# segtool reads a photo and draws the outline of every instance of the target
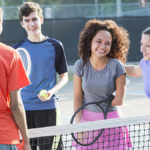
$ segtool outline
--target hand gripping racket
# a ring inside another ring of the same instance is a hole
[[[73,115],[71,119],[70,124],[75,124],[73,123],[80,122],[93,121],[105,119],[107,118],[107,114],[113,98],[115,97],[112,94],[109,98],[106,105],[106,103],[106,101],[94,102],[92,102],[84,104],[80,107],[77,110]],[[89,131],[77,133],[71,133],[72,137],[76,143],[77,143],[82,146],[88,146],[94,144],[99,138],[102,134],[104,130],[105,129],[100,129],[102,130]],[[101,114],[97,112],[102,112],[103,114],[103,118],[98,114]],[[104,106],[105,104],[105,109],[103,108]],[[104,105],[102,105],[103,103]]]
[[[30,55],[26,49],[24,48],[17,48],[16,50],[19,54],[21,57],[21,59],[23,63],[25,69],[28,76],[30,75],[31,67],[31,60]]]

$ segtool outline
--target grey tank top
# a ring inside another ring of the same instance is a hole
[[[104,99],[105,103],[101,104],[105,111],[106,109],[108,100],[110,95],[116,90],[115,81],[117,78],[123,74],[126,74],[125,69],[121,62],[118,60],[114,58],[109,58],[109,60],[107,64],[104,69],[98,71],[94,69],[89,60],[83,67],[83,61],[84,60],[80,59],[75,62],[74,69],[74,74],[78,75],[82,80],[83,99],[83,103],[84,103],[103,101]],[[108,111],[111,112],[117,110],[115,106],[110,106]],[[95,110],[91,110],[97,112],[97,111],[100,112],[102,111],[95,109],[97,108],[92,108]]]

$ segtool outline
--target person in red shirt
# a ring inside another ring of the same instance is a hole
[[[18,53],[12,48],[2,43],[0,43],[0,150],[17,150],[17,146],[15,146],[20,144],[20,140],[19,131],[20,131],[23,140],[22,145],[22,150],[31,150],[30,148],[27,130],[27,128],[24,109],[20,96],[19,92],[20,88],[24,87],[30,84],[30,82],[26,75],[21,59]],[[0,34],[2,31],[3,12],[1,8],[0,9]]]

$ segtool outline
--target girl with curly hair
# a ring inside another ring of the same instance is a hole
[[[110,20],[104,20],[104,21],[95,19],[87,21],[84,28],[80,34],[79,47],[79,51],[80,59],[75,62],[74,71],[74,112],[82,105],[86,103],[105,100],[106,101],[102,106],[106,111],[108,98],[115,92],[116,93],[109,108],[107,115],[107,119],[117,118],[121,117],[118,110],[117,110],[116,106],[122,105],[125,93],[126,79],[126,74],[125,69],[123,64],[126,60],[127,55],[129,47],[129,43],[128,32],[124,28],[117,25],[114,21]],[[106,129],[101,137],[92,145],[88,146],[88,149],[119,150],[123,150],[127,149],[132,146],[130,139],[128,136],[125,137],[125,133],[128,135],[127,129],[122,127],[123,128],[115,128],[115,134],[110,134],[114,132],[114,129],[110,130],[109,128],[109,136],[107,135],[108,130]],[[87,108],[82,111],[82,116],[80,120],[81,122],[92,121],[98,120],[99,118],[104,119],[104,116],[102,112],[95,109],[91,111]],[[82,149],[83,150],[87,150],[87,146],[78,146],[78,150]]]

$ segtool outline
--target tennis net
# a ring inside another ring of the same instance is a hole
[[[33,129],[29,129],[29,135],[31,139],[32,143],[31,145],[33,146],[37,144],[38,144],[38,149],[40,150],[40,147],[45,147],[44,150],[99,150],[126,150],[130,149],[139,150],[146,150],[150,149],[150,115],[147,115],[143,116],[130,117],[126,118],[112,119],[82,123],[67,125],[56,126],[40,128]],[[102,133],[95,142],[90,145],[85,146],[86,144],[92,142],[93,138],[97,137],[102,130],[104,131]],[[44,141],[43,137],[45,137]],[[82,144],[84,145],[80,145],[80,143]]]

